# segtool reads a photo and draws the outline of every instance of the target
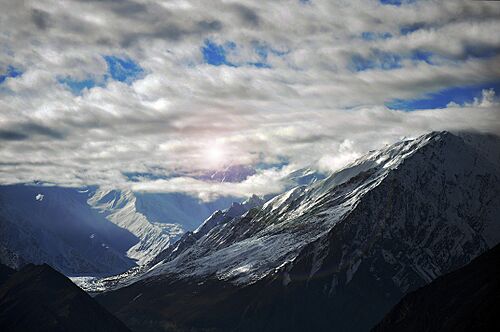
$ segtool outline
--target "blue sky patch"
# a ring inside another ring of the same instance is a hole
[[[383,52],[375,50],[369,58],[364,57],[360,55],[356,55],[352,56],[351,60],[351,64],[349,65],[349,69],[358,72],[373,69],[377,69],[390,70],[392,69],[401,68],[401,56],[393,53]]]
[[[68,87],[74,95],[80,95],[84,89],[90,89],[96,86],[105,86],[109,79],[111,79],[129,84],[138,79],[144,74],[144,69],[131,59],[123,57],[111,56],[103,56],[108,68],[106,73],[99,77],[94,78],[90,77],[82,80],[73,78],[69,76],[63,77],[60,76],[57,78],[58,82]]]
[[[140,77],[144,72],[143,68],[139,66],[136,62],[129,58],[113,56],[103,56],[107,64],[108,68],[109,75],[115,80],[127,83],[131,83]]]
[[[201,49],[204,62],[211,65],[216,66],[227,65],[225,66],[238,67],[244,65],[253,66],[259,68],[272,68],[267,62],[269,54],[272,54],[278,56],[283,56],[288,52],[285,52],[274,49],[266,44],[255,41],[251,43],[253,50],[258,57],[258,61],[250,61],[242,63],[233,63],[227,59],[227,54],[230,52],[238,52],[238,45],[231,41],[229,41],[223,44],[219,44],[209,39],[206,39]]]
[[[422,23],[411,24],[413,25],[402,26],[400,29],[400,34],[403,35],[407,35],[419,30],[420,28],[421,30],[424,26],[424,24]]]
[[[253,66],[259,68],[272,68],[269,64],[262,62],[248,62],[247,64],[251,66]]]
[[[353,55],[351,59],[350,69],[354,71],[362,71],[375,68],[375,62],[372,60],[363,57],[359,55]]]
[[[6,79],[11,77],[14,78],[22,75],[23,73],[22,71],[10,65],[9,65],[6,70],[5,73],[1,74],[0,75],[0,84],[3,83]]]
[[[367,32],[362,32],[361,37],[364,40],[368,41],[372,41],[380,39],[387,39],[392,38],[392,34],[391,34],[388,32],[382,32],[384,33],[378,32],[380,33],[365,31]]]
[[[253,167],[257,170],[263,170],[267,169],[276,168],[280,169],[288,165],[289,165],[289,159],[283,156],[279,156],[277,157],[278,161],[272,163],[260,162],[259,162]],[[260,158],[264,158],[264,154],[260,153]]]
[[[413,2],[416,0],[379,0],[380,3],[384,5],[389,5],[400,6],[404,4],[408,4]]]
[[[431,61],[433,54],[432,52],[424,51],[416,50],[418,51],[414,51],[411,55],[411,59],[414,61],[422,61],[428,63],[428,64],[432,64],[432,61]]]
[[[152,180],[150,181],[159,180],[163,180],[172,178],[176,176],[175,174],[168,175],[157,174],[149,172],[122,172],[122,173],[127,179],[128,180],[132,182],[139,182],[145,180]]]
[[[480,98],[482,94],[482,90],[493,88],[496,92],[500,91],[500,81],[488,83],[477,85],[463,86],[447,88],[440,91],[426,94],[423,98],[403,100],[399,99],[388,102],[386,106],[391,109],[407,110],[408,111],[423,109],[445,108],[451,101],[461,105],[465,103],[471,103],[476,98]]]
[[[74,95],[80,95],[83,90],[86,89],[90,89],[96,86],[97,85],[95,81],[96,80],[91,79],[79,80],[74,79],[68,76],[69,77],[60,77],[58,78],[58,82],[68,87]]]
[[[394,5],[399,6],[403,3],[402,2],[401,0],[380,0],[380,3],[386,5]]]
[[[273,54],[278,56],[282,56],[286,54],[286,52],[283,52],[276,50],[264,43],[257,42],[253,42],[252,45],[256,54],[259,56],[259,60],[255,62],[249,62],[248,64],[252,65],[259,68],[271,68],[271,67],[267,62],[268,56],[269,54]]]
[[[201,48],[204,61],[208,64],[215,66],[226,65],[231,66],[235,65],[227,61],[226,56],[226,50],[223,45],[220,45],[212,41],[207,39],[204,43],[202,50]],[[230,42],[225,45],[231,50],[236,48],[236,43]]]
[[[373,50],[369,56],[364,56],[356,54],[351,57],[351,61],[347,68],[352,71],[358,72],[375,69],[388,70],[402,68],[402,62],[404,59],[416,62],[425,62],[430,65],[434,64],[432,60],[434,56],[432,52],[417,50],[409,54],[400,55],[395,53],[385,52],[377,50]]]

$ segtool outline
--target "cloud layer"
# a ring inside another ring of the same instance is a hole
[[[154,191],[183,191],[207,199],[220,195],[264,194],[281,190],[283,169],[264,166],[287,163],[289,169],[310,165],[326,170],[336,169],[369,149],[377,148],[405,136],[414,136],[427,131],[449,129],[500,132],[499,103],[492,90],[458,103],[452,98],[446,108],[411,111],[387,108],[386,104],[395,100],[418,99],[451,87],[498,86],[500,79],[500,4],[495,2],[417,1],[398,6],[381,4],[377,1],[197,1],[177,0],[165,2],[128,1],[3,1],[0,19],[0,183],[41,181],[74,186],[94,184]],[[195,179],[194,175],[224,164],[261,165],[256,174],[241,183],[216,184]],[[124,174],[136,172],[159,174],[163,180],[132,183]],[[208,154],[214,146],[223,151],[220,165],[213,165]]]

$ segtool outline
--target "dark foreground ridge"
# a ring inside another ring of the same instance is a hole
[[[393,331],[500,331],[500,318],[498,311],[500,304],[500,245],[497,246],[474,260],[464,267],[438,278],[429,284],[405,296],[385,317],[372,331],[374,332]]]
[[[15,270],[14,270],[7,266],[2,264],[0,264],[0,286],[6,281],[10,278],[11,275],[15,273]]]
[[[17,272],[11,275],[9,279],[0,285],[0,330],[4,332],[15,331],[33,332],[49,331],[54,332],[63,331],[88,332],[92,331],[115,332],[122,332],[129,331],[125,325],[103,308],[93,299],[64,276],[47,265],[37,265],[29,264]],[[7,269],[5,273],[11,273]]]

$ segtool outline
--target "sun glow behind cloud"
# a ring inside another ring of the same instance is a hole
[[[216,169],[219,168],[228,162],[225,160],[226,156],[224,150],[224,149],[220,144],[214,143],[216,144],[211,145],[207,148],[206,153],[205,159],[207,160],[209,167]]]

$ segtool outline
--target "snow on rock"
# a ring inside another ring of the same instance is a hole
[[[479,137],[457,136],[447,132],[433,132],[414,139],[401,141],[377,151],[372,151],[329,176],[291,189],[265,203],[253,204],[253,208],[244,208],[238,203],[225,210],[215,211],[196,231],[185,233],[180,240],[160,253],[148,264],[124,274],[89,284],[88,289],[109,290],[129,285],[139,280],[170,278],[215,278],[239,285],[252,284],[264,278],[280,275],[285,286],[307,277],[312,280],[327,273],[332,276],[325,287],[325,294],[336,294],[340,288],[359,282],[357,276],[368,271],[374,282],[392,282],[399,293],[430,281],[440,275],[468,262],[479,254],[500,241],[500,169],[499,158],[486,155],[500,146],[498,139],[484,144]],[[298,266],[309,271],[304,275],[293,271]]]
[[[500,234],[498,230],[500,202],[493,204],[499,200],[499,168],[488,160],[461,138],[447,132],[435,132],[410,140],[402,141],[378,151],[371,152],[324,179],[305,186],[296,187],[266,203],[261,209],[251,210],[242,216],[221,222],[223,216],[217,212],[197,231],[203,236],[193,238],[180,254],[168,256],[140,278],[153,278],[164,274],[185,278],[200,276],[211,276],[238,284],[252,283],[274,273],[276,267],[286,262],[294,262],[309,244],[316,244],[313,254],[310,278],[319,271],[328,252],[328,239],[337,225],[351,220],[351,226],[345,228],[355,236],[342,252],[338,267],[344,276],[336,276],[331,285],[348,284],[366,261],[366,250],[385,237],[397,243],[394,247],[404,249],[402,253],[392,252],[386,247],[377,254],[388,264],[394,265],[394,278],[403,289],[411,284],[411,278],[422,278],[426,283],[462,261],[468,261],[485,249],[500,241]],[[388,197],[375,200],[375,195],[390,194],[394,182],[403,190],[415,192],[414,202],[405,202],[407,213],[419,212],[422,216],[402,215],[392,224],[378,227],[389,227],[390,232],[384,232],[381,239],[375,238],[378,233],[373,229],[378,221],[358,220],[357,214],[370,210],[377,211],[388,206],[377,207],[377,204],[392,204]],[[421,229],[418,234],[413,233],[412,228]],[[414,205],[422,203],[422,210]],[[213,223],[202,232],[209,222]]]
[[[133,192],[129,191],[122,191],[98,189],[88,200],[89,205],[103,213],[108,220],[120,227],[126,229],[141,240],[127,251],[127,256],[136,260],[139,265],[146,263],[150,259],[157,253],[166,248],[183,230],[171,225],[160,226],[152,223],[142,214],[137,211],[135,206],[136,200]],[[172,233],[167,230],[174,229]]]
[[[19,185],[0,186],[0,248],[0,261],[17,268],[27,263],[41,264],[46,263],[63,273],[70,276],[85,275],[89,274],[103,276],[121,272],[135,265],[134,261],[124,255],[126,250],[138,241],[135,236],[111,223],[87,204],[88,194],[80,192],[73,188],[65,188],[49,186],[19,184]],[[95,236],[90,238],[90,233]],[[105,242],[105,246],[100,245]]]

